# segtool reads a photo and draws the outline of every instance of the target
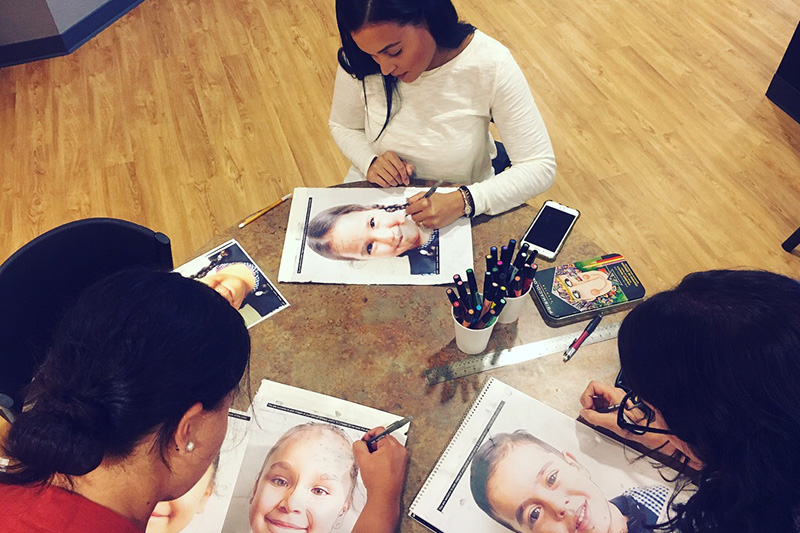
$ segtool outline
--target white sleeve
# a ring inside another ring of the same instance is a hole
[[[336,74],[332,106],[329,121],[329,127],[334,140],[345,156],[365,175],[374,158],[378,155],[374,151],[365,133],[365,108],[363,100],[363,89],[362,82],[354,78],[346,72],[338,65]]]
[[[556,165],[552,145],[544,123],[523,73],[510,52],[498,67],[491,113],[513,166],[491,178],[469,186],[475,205],[475,214],[498,214],[517,206],[548,189],[555,181]]]

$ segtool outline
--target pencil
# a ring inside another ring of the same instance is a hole
[[[292,197],[292,193],[290,193],[275,202],[252,214],[247,217],[237,226],[241,229],[252,222],[265,214],[274,208],[282,204],[283,202]]]

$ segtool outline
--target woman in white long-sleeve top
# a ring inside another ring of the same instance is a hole
[[[342,40],[329,125],[336,143],[353,164],[344,181],[366,180],[384,187],[409,184],[409,176],[464,185],[454,192],[433,194],[430,198],[412,197],[407,211],[417,223],[433,228],[443,227],[464,215],[503,213],[548,189],[555,180],[555,160],[549,136],[523,73],[505,46],[459,19],[451,0],[336,0],[337,19]],[[489,129],[490,120],[496,123],[512,166],[504,167]]]

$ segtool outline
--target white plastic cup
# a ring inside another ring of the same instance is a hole
[[[525,301],[529,295],[532,287],[532,284],[525,293],[518,297],[505,297],[506,303],[498,317],[497,322],[504,324],[512,323],[518,319],[524,306]]]
[[[467,354],[479,354],[485,350],[497,320],[490,326],[479,329],[473,329],[465,327],[453,315],[453,319],[455,330],[455,338],[457,347],[463,352]]]

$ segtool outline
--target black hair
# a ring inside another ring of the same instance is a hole
[[[0,476],[0,482],[10,484],[49,483],[55,474],[82,476],[97,468],[104,459],[124,459],[146,437],[155,433],[162,460],[182,417],[191,406],[199,402],[207,410],[215,410],[238,385],[248,366],[250,347],[249,336],[241,316],[224,298],[207,286],[174,273],[134,270],[113,275],[86,290],[71,311],[67,312],[57,331],[51,348],[28,389],[29,407],[22,412],[11,427],[4,448],[12,463]]]
[[[472,25],[459,21],[457,12],[451,0],[336,0],[336,15],[342,46],[338,52],[338,61],[344,70],[362,82],[362,88],[366,76],[382,73],[380,67],[370,55],[360,49],[352,38],[352,34],[370,24],[391,22],[400,25],[426,26],[437,46],[441,48],[457,49],[475,29]],[[383,83],[387,106],[385,121],[376,139],[385,131],[391,116],[392,100],[398,79],[391,75],[383,75]]]
[[[688,444],[703,464],[696,492],[683,504],[672,504],[672,517],[661,529],[684,532],[731,532],[745,533],[793,531],[793,515],[800,504],[800,385],[800,281],[769,272],[719,270],[689,274],[676,288],[656,295],[632,310],[623,322],[618,339],[621,367],[627,383],[644,400],[659,410],[675,435]]]
[[[545,452],[561,457],[562,452],[546,442],[524,430],[520,429],[510,433],[501,433],[488,438],[480,447],[472,460],[470,467],[470,487],[473,498],[479,508],[498,523],[514,532],[518,531],[514,527],[496,514],[490,503],[486,489],[490,478],[496,472],[498,463],[507,457],[511,449],[516,446],[528,444],[536,446]]]

